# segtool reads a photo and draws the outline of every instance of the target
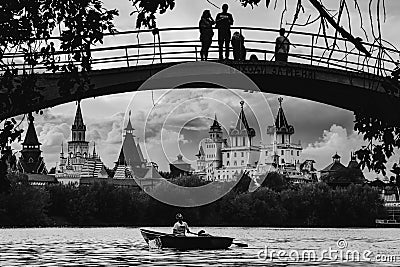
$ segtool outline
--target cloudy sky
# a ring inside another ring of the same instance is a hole
[[[112,167],[120,149],[123,127],[126,123],[128,111],[132,112],[132,122],[144,152],[151,161],[157,162],[162,170],[167,170],[169,161],[175,160],[177,154],[181,153],[185,160],[194,164],[194,155],[197,151],[199,142],[207,136],[208,128],[215,114],[227,130],[235,123],[240,107],[239,103],[242,99],[246,102],[245,109],[250,121],[257,132],[257,140],[267,142],[266,126],[271,124],[278,107],[277,95],[266,94],[262,95],[226,90],[199,89],[174,91],[168,90],[149,92],[134,92],[88,99],[81,102],[84,121],[87,126],[87,141],[96,142],[97,150],[107,167]],[[288,121],[295,126],[295,135],[293,140],[301,140],[303,147],[303,159],[316,159],[316,167],[320,169],[331,163],[331,157],[337,151],[342,157],[342,162],[347,164],[351,151],[358,150],[364,143],[362,137],[353,131],[354,115],[349,111],[311,101],[283,96],[284,100],[283,104]],[[60,146],[71,138],[70,130],[76,108],[76,103],[67,103],[44,111],[43,116],[36,115],[36,127],[48,169],[59,161]],[[266,9],[264,3],[254,9],[241,7],[239,1],[227,0],[212,0],[218,7],[227,2],[230,6],[230,11],[234,17],[236,26],[250,26],[276,29],[280,27],[280,18],[284,1],[278,0],[277,9],[273,9],[274,0],[270,8]],[[214,16],[220,11],[205,0],[176,0],[176,8],[158,17],[158,27],[196,26],[203,9],[210,9]],[[400,26],[400,0],[386,0],[386,21],[382,23],[382,33],[385,39],[399,47],[400,39],[398,33]],[[119,9],[120,15],[115,21],[116,28],[121,31],[134,29],[135,17],[128,15],[134,10],[129,0],[104,0],[106,7]],[[353,35],[364,37],[353,1],[348,1]],[[362,11],[364,26],[370,36],[372,31],[368,13],[368,1],[359,1]],[[305,12],[300,15],[299,23],[306,21],[309,15],[316,18],[316,13],[307,1],[303,1]],[[136,38],[125,39],[109,38],[105,39],[105,45],[117,45],[137,42]],[[291,22],[294,9],[291,5],[294,1],[288,1],[289,5],[283,23]],[[295,27],[294,30],[316,32],[319,25],[315,24],[305,28]],[[338,1],[324,0],[328,8],[337,9]],[[198,32],[190,32],[186,38],[198,39]],[[343,25],[347,30],[349,24],[345,18]],[[14,148],[18,149],[20,145],[14,144]],[[367,177],[376,177],[374,173]],[[376,9],[375,3],[372,12]]]

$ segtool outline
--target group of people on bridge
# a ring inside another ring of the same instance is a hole
[[[201,60],[208,60],[209,49],[211,46],[214,33],[213,28],[214,24],[218,31],[219,60],[228,60],[230,52],[230,43],[232,46],[234,60],[245,60],[246,58],[245,37],[239,32],[235,32],[231,37],[231,26],[233,25],[234,21],[232,14],[228,13],[228,4],[222,4],[222,12],[217,14],[215,21],[212,16],[210,10],[204,10],[199,22],[200,40],[202,45],[200,53],[201,57]],[[290,45],[289,39],[285,35],[285,29],[281,28],[279,32],[280,36],[276,38],[275,47],[275,60],[287,62]],[[252,60],[257,60],[257,56],[253,54],[250,58]],[[225,53],[223,52],[225,47]]]

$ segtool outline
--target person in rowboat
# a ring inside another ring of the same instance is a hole
[[[187,223],[183,221],[183,215],[179,213],[176,215],[176,219],[177,221],[174,225],[173,230],[173,234],[177,236],[185,236],[186,234],[187,233],[185,232],[195,234],[190,231]]]

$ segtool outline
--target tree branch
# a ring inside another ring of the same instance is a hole
[[[318,1],[319,0],[309,0],[312,5],[318,10],[321,16],[322,17],[328,21],[342,36],[344,38],[348,40],[355,45],[356,48],[362,52],[367,56],[370,57],[371,55],[369,52],[363,45],[359,39],[354,37],[339,25],[338,25],[330,15],[325,9]]]

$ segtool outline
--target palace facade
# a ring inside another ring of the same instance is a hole
[[[270,143],[262,143],[259,145],[254,144],[254,140],[256,133],[254,129],[250,126],[245,114],[243,101],[240,102],[241,107],[235,128],[229,129],[228,138],[224,138],[222,130],[216,116],[209,130],[209,138],[200,144],[199,151],[197,155],[197,167],[196,174],[210,181],[234,181],[241,177],[244,172],[254,179],[258,179],[270,172],[274,171],[283,174],[296,183],[308,182],[317,180],[316,170],[313,166],[314,160],[307,160],[301,163],[301,157],[302,147],[300,142],[296,143],[293,142],[294,127],[288,123],[282,107],[283,98],[279,98],[279,107],[274,125],[268,126],[266,132],[270,139]]]
[[[107,178],[108,176],[104,165],[100,157],[96,152],[96,148],[94,143],[92,153],[89,153],[89,143],[86,139],[86,126],[84,123],[80,104],[80,100],[77,105],[77,108],[73,124],[71,128],[71,139],[68,143],[66,153],[64,153],[64,144],[61,145],[60,161],[56,169],[55,177],[62,183],[70,183],[79,184],[81,178]]]

